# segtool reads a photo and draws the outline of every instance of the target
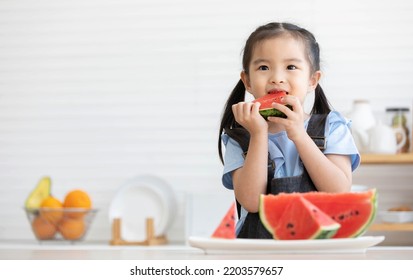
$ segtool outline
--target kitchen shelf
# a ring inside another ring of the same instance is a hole
[[[373,231],[413,231],[413,223],[378,223],[376,224],[372,224],[369,228],[368,230]]]
[[[361,163],[364,164],[413,164],[413,153],[404,153],[400,154],[391,155],[387,154],[361,154]]]
[[[390,164],[413,164],[413,152],[408,153],[404,153],[391,155],[389,154],[361,154],[361,164],[369,165]],[[371,231],[390,231],[409,232],[413,231],[413,223],[375,223],[370,226],[368,230]]]

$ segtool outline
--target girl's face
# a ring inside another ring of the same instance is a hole
[[[285,91],[287,94],[295,96],[303,103],[307,93],[315,89],[320,78],[321,72],[319,71],[312,73],[306,54],[304,43],[287,34],[273,38],[264,40],[255,46],[249,68],[249,73],[241,72],[241,78],[246,88],[256,99],[265,95],[273,91]]]

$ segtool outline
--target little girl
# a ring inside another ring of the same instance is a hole
[[[312,33],[295,25],[287,23],[270,23],[256,29],[247,40],[243,54],[241,78],[227,100],[220,126],[219,155],[224,165],[222,181],[226,188],[233,189],[238,205],[239,219],[236,230],[238,238],[273,238],[261,223],[258,215],[260,194],[270,193],[319,191],[328,192],[350,192],[352,181],[352,173],[359,165],[360,157],[349,129],[349,123],[340,113],[331,110],[326,97],[319,83],[321,77],[319,47]],[[249,92],[256,99],[273,92],[284,92],[288,94],[281,100],[284,104],[272,103],[273,107],[285,114],[286,118],[270,117],[266,120],[260,115],[258,102],[245,102],[245,91]],[[307,93],[315,92],[315,100],[310,116],[304,113],[303,106]],[[221,139],[225,146],[225,157],[222,153]]]

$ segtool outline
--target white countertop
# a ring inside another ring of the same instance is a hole
[[[273,253],[249,253],[237,254],[233,253],[221,254],[206,254],[200,249],[191,247],[185,244],[171,244],[159,246],[113,246],[106,242],[90,242],[86,241],[73,244],[69,242],[59,241],[54,242],[50,241],[40,243],[36,241],[8,241],[2,240],[0,243],[0,260],[46,260],[50,259],[65,260],[183,260],[187,259],[194,260],[247,259],[272,259],[295,260],[315,259],[322,260],[390,260],[394,259],[401,260],[413,260],[413,247],[407,246],[396,247],[382,246],[375,246],[368,249],[363,253],[311,253],[306,254],[284,253],[277,254]]]

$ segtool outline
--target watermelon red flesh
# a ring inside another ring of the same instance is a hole
[[[267,109],[272,108],[272,103],[278,103],[282,104],[281,99],[281,98],[286,96],[287,95],[286,92],[282,91],[275,91],[277,92],[272,92],[259,98],[258,98],[252,102],[259,102],[260,104],[260,109]]]
[[[274,239],[286,240],[309,239],[322,239],[329,238],[336,233],[340,225],[313,204],[301,196],[293,196],[284,211],[277,225],[274,229]]]
[[[269,232],[274,235],[274,229],[279,222],[286,208],[290,203],[293,198],[301,195],[297,193],[287,194],[281,193],[277,195],[270,194],[266,195],[262,194],[260,197],[259,209],[259,213],[260,219],[262,223]]]
[[[214,238],[236,239],[235,228],[235,203],[233,203],[223,218],[218,226],[213,233],[211,237]]]
[[[261,220],[264,225],[269,232],[273,233],[273,229],[279,221],[282,215],[283,211],[287,206],[292,197],[297,196],[302,196],[308,200],[339,223],[342,226],[332,238],[340,238],[355,237],[360,235],[365,232],[374,218],[377,206],[376,195],[376,190],[373,189],[365,192],[351,193],[329,193],[321,192],[299,193],[291,193],[289,194],[283,193],[276,195],[261,195],[260,200],[260,208],[259,212]]]
[[[323,211],[327,213],[331,218],[340,223],[341,227],[333,237],[334,238],[340,238],[355,237],[359,236],[365,232],[374,219],[377,206],[376,191],[375,189],[366,192],[354,193],[327,194],[323,196],[319,196],[314,193],[309,193],[305,194],[306,199],[319,207]]]
[[[259,113],[266,119],[270,116],[272,116],[286,118],[286,115],[280,111],[272,107],[272,103],[276,103],[283,104],[281,101],[281,98],[287,95],[286,92],[282,91],[276,91],[278,92],[273,92],[268,94],[253,101],[254,102],[259,102],[260,104],[260,108]],[[285,105],[291,109],[293,108],[289,105]]]

